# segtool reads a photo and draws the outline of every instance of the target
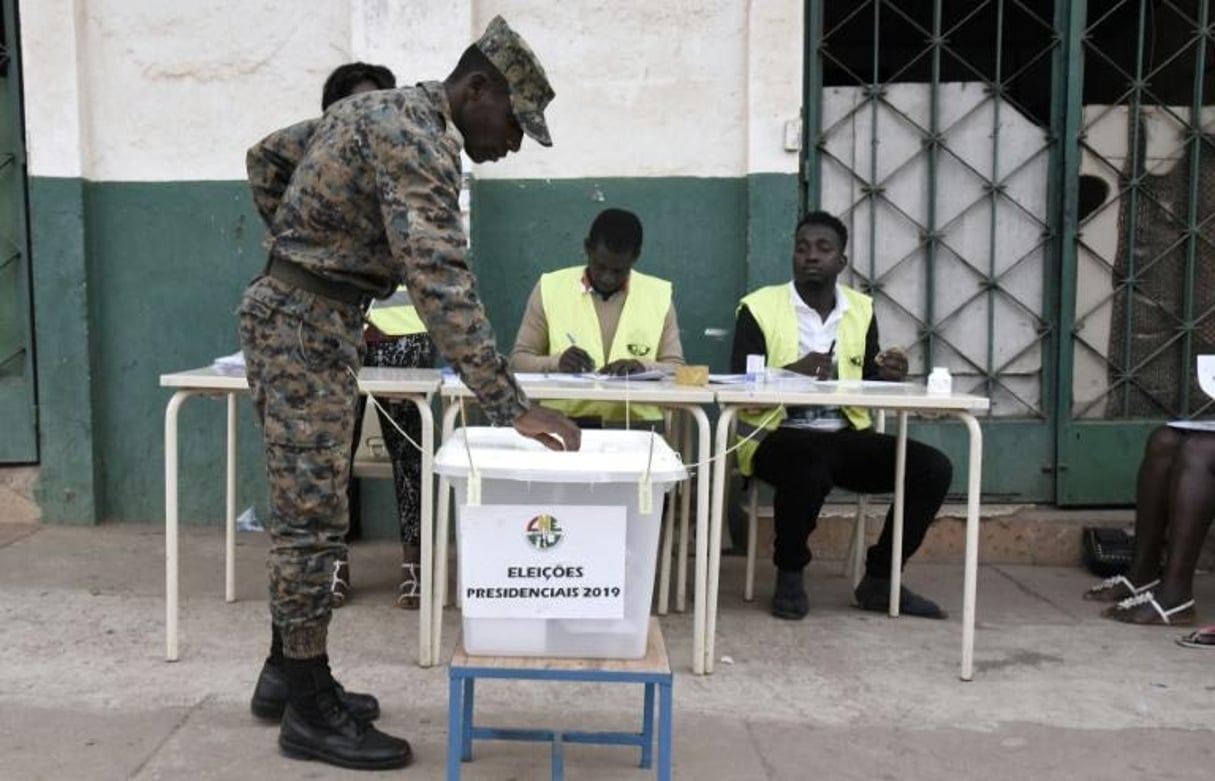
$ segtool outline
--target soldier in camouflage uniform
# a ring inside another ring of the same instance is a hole
[[[366,721],[379,711],[371,696],[346,693],[331,677],[326,652],[332,595],[328,586],[334,562],[345,554],[346,500],[363,312],[370,297],[385,297],[404,281],[441,354],[456,368],[494,424],[509,425],[555,449],[578,449],[581,433],[568,419],[529,402],[505,367],[468,268],[458,202],[461,147],[477,162],[496,160],[519,148],[524,132],[543,145],[552,145],[542,112],[554,94],[531,48],[498,16],[444,82],[425,82],[411,88],[366,93],[338,102],[321,118],[273,216],[268,269],[246,291],[239,310],[240,332],[254,404],[263,423],[271,509],[270,598],[272,619],[282,642],[283,668],[290,685],[278,741],[286,754],[362,769],[398,767],[411,760],[408,742],[379,732]],[[250,181],[260,181],[259,145],[249,152]]]
[[[304,156],[320,119],[312,118],[276,131],[249,150],[247,164],[249,183],[255,205],[265,225],[270,228],[296,167]],[[340,65],[330,73],[323,86],[321,103],[322,113],[338,101],[351,95],[396,87],[396,77],[388,67],[358,62]],[[283,712],[285,684],[280,673],[282,656],[281,639],[276,630],[272,637],[271,654],[265,674],[261,676],[252,701],[253,714],[261,718],[279,720]],[[352,478],[348,481],[347,498],[349,513],[347,540],[358,539],[360,522],[358,481]],[[348,560],[339,560],[331,577],[331,588],[335,594],[334,608],[341,606],[351,581]],[[420,417],[411,403],[401,401],[397,404],[413,416],[406,415],[408,429],[412,434],[420,424]],[[364,398],[359,398],[353,440],[357,449]],[[432,344],[426,336],[426,346],[433,352]],[[420,458],[415,460],[420,471]]]

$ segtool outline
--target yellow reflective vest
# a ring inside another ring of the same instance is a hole
[[[406,286],[401,284],[388,299],[374,301],[368,312],[367,318],[372,325],[386,336],[402,336],[423,333],[427,330],[416,309]]]
[[[763,287],[743,298],[738,309],[745,305],[763,332],[767,353],[766,364],[773,368],[783,367],[800,359],[797,315],[792,302],[790,283]],[[839,285],[848,305],[839,324],[835,345],[839,379],[862,379],[866,337],[873,315],[872,298],[846,286]],[[775,430],[787,414],[781,406],[775,414],[769,409],[739,414],[739,433],[744,436],[762,425],[765,430]],[[755,452],[766,431],[761,431],[738,447],[737,454],[740,472],[748,477],[753,473],[752,465]],[[864,408],[845,407],[841,410],[855,429],[867,429],[870,425],[870,416]]]
[[[540,281],[541,297],[547,323],[550,355],[559,355],[571,346],[570,335],[575,338],[577,346],[587,352],[599,368],[615,360],[630,358],[650,362],[656,361],[666,317],[671,305],[672,287],[670,282],[634,270],[629,273],[627,294],[613,341],[607,356],[603,355],[603,339],[591,292],[585,290],[583,284],[585,266],[576,266],[544,274]],[[611,402],[545,401],[545,405],[561,411],[571,417],[600,417],[606,422],[625,421],[625,405]],[[633,420],[662,420],[661,409],[652,405],[629,404],[630,415]]]

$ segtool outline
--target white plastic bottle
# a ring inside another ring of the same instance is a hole
[[[947,367],[934,366],[930,374],[927,379],[927,393],[937,395],[947,395],[952,393],[952,379],[949,371]]]

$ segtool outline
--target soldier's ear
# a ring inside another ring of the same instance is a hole
[[[471,100],[475,100],[483,98],[492,90],[492,83],[488,75],[480,71],[475,71],[469,75],[466,85],[467,98]]]

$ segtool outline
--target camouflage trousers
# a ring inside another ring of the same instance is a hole
[[[325,654],[332,599],[330,584],[337,562],[346,558],[345,536],[349,520],[346,489],[350,476],[352,435],[358,391],[355,375],[360,363],[361,309],[283,285],[273,278],[256,280],[245,293],[239,311],[239,330],[253,402],[262,424],[270,502],[269,598],[272,620],[282,633],[285,657],[310,658]]]

